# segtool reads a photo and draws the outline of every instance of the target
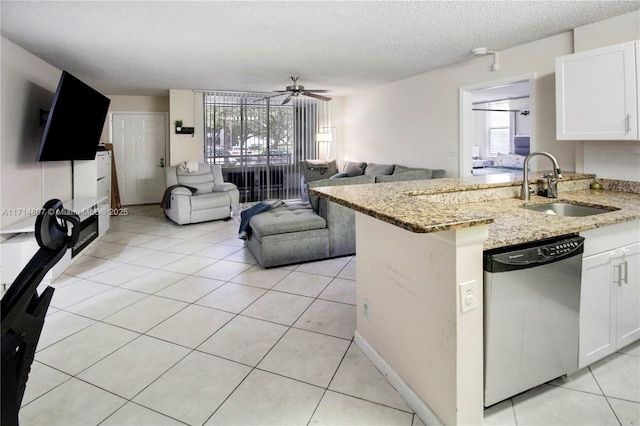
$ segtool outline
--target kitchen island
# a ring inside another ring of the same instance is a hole
[[[355,341],[380,370],[385,374],[426,424],[483,424],[483,282],[482,255],[484,250],[552,237],[640,219],[640,184],[599,179],[605,190],[589,190],[596,176],[567,173],[558,184],[559,198],[555,200],[534,196],[528,204],[546,203],[561,200],[569,203],[605,207],[611,211],[598,215],[582,217],[561,217],[524,209],[519,196],[522,177],[518,175],[492,175],[467,178],[314,188],[312,193],[356,210],[357,283],[357,325]]]

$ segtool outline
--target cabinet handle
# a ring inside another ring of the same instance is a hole
[[[621,286],[622,282],[622,263],[615,265],[612,266],[616,269],[617,269],[617,279],[618,280],[614,279],[613,283],[619,285],[617,286]]]
[[[622,265],[624,265],[624,276],[622,279],[626,285],[627,283],[628,285],[628,261],[625,260],[625,261],[620,265],[622,270]]]
[[[626,133],[629,133],[631,130],[630,122],[631,118],[631,114],[627,114],[626,117]]]

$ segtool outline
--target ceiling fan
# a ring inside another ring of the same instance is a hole
[[[290,102],[292,98],[301,95],[325,101],[330,101],[331,98],[317,94],[322,93],[329,92],[329,90],[307,89],[303,86],[297,84],[298,78],[300,78],[296,76],[290,77],[294,85],[287,86],[285,90],[273,91],[278,94],[269,97],[281,96],[279,95],[287,93],[288,95],[284,100],[281,105],[284,105]]]

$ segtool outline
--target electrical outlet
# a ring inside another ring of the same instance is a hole
[[[451,147],[450,150],[450,156],[453,157],[457,157],[459,154],[458,147]]]
[[[477,308],[478,306],[478,292],[476,279],[471,281],[460,283],[460,304],[462,313],[467,312]]]

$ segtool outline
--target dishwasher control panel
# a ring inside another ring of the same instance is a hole
[[[490,250],[484,253],[484,270],[490,272],[500,272],[537,266],[557,261],[575,255],[582,254],[584,247],[584,238],[576,235],[570,235],[551,239],[535,241],[533,242]]]
[[[575,250],[579,248],[583,243],[579,241],[570,240],[570,241],[558,243],[557,244],[545,246],[540,249],[543,256],[550,257],[570,253]]]

